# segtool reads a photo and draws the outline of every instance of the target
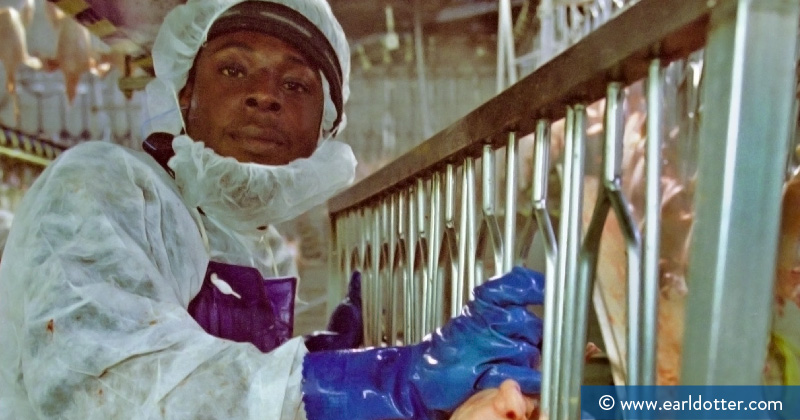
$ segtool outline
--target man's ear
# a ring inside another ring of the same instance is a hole
[[[184,87],[180,91],[178,95],[178,100],[181,112],[185,120],[186,118],[186,114],[190,107],[193,90],[193,82],[190,78]]]

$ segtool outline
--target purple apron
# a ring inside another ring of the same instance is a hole
[[[268,352],[291,338],[293,334],[294,301],[297,279],[292,277],[264,280],[256,268],[225,264],[211,261],[209,265],[200,291],[189,304],[188,311],[206,332],[217,337],[238,342],[250,342],[264,352]],[[143,150],[151,155],[173,179],[175,175],[166,163],[174,154],[171,144],[174,136],[168,133],[158,132],[150,134],[142,145]],[[228,284],[236,295],[223,293],[211,280],[212,273]]]
[[[291,338],[293,334],[294,305],[297,280],[294,276],[267,280],[254,268],[225,264],[211,261],[209,263],[201,290],[189,304],[188,310],[191,315],[208,333],[217,337],[238,342],[250,342],[263,352],[268,352]],[[212,273],[229,285],[238,296],[224,293],[211,280]]]

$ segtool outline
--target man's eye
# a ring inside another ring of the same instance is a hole
[[[245,76],[245,72],[243,68],[236,66],[226,65],[228,66],[224,66],[220,69],[220,73],[224,75],[229,77],[240,78]]]
[[[304,84],[300,82],[294,81],[287,81],[283,84],[287,89],[291,91],[304,92],[309,92],[309,88]]]

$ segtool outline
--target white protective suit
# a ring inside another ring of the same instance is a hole
[[[263,226],[291,218],[318,204],[352,181],[356,162],[348,145],[328,139],[331,132],[330,99],[327,94],[319,147],[309,159],[300,159],[281,167],[239,163],[230,158],[223,158],[186,136],[177,136],[172,144],[176,154],[168,163],[175,173],[175,180],[149,155],[106,143],[92,142],[73,147],[48,167],[34,184],[19,206],[0,268],[0,420],[65,419],[305,419],[301,402],[302,360],[307,351],[298,337],[264,355],[252,344],[222,340],[205,333],[186,311],[190,300],[199,292],[209,260],[258,268],[267,277],[273,272],[265,251]],[[167,17],[154,49],[158,92],[149,97],[151,128],[177,134],[182,124],[177,107],[169,112],[167,102],[174,100],[212,21],[238,0],[200,0],[180,6]],[[349,56],[345,38],[324,0],[276,0],[302,13],[329,37],[347,75]],[[184,36],[189,29],[196,31],[195,38]]]

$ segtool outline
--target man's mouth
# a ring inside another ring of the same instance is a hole
[[[287,143],[286,139],[280,131],[274,129],[258,127],[245,127],[239,130],[234,134],[234,138],[239,141],[250,143],[263,144],[271,144],[279,146],[285,146]]]

